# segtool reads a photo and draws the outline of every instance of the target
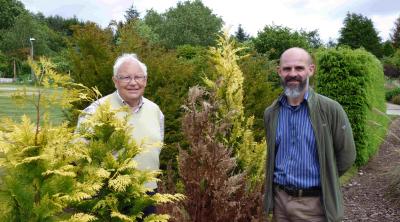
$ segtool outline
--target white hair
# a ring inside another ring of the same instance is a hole
[[[137,62],[139,66],[142,70],[145,76],[147,76],[147,69],[146,65],[139,60],[137,55],[133,53],[124,53],[116,59],[116,60],[113,67],[113,74],[114,76],[118,74],[117,73],[121,65],[126,62],[129,61]]]

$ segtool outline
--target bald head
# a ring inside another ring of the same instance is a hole
[[[304,59],[307,63],[309,65],[313,64],[313,61],[311,56],[305,49],[297,47],[292,47],[294,48],[290,48],[283,52],[280,58],[280,65],[282,65],[282,62],[288,58],[289,57],[295,57],[300,59]]]

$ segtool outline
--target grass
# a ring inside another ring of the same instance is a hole
[[[16,121],[21,120],[21,116],[24,115],[30,116],[31,120],[36,120],[36,112],[35,107],[31,104],[27,104],[21,105],[16,103],[10,96],[18,89],[23,89],[24,85],[12,84],[0,84],[0,118],[8,117]],[[49,109],[49,118],[52,123],[57,124],[61,123],[64,119],[64,117],[61,108],[56,106],[51,106]],[[36,89],[32,86],[25,86],[28,93],[34,93]],[[52,91],[50,90],[44,93],[52,93]]]
[[[340,183],[342,186],[348,184],[352,178],[356,175],[358,171],[358,167],[354,165],[345,173],[345,174],[340,177]]]

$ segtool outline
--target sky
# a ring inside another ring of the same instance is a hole
[[[400,15],[400,0],[282,0],[278,1],[274,0],[248,0],[244,1],[232,0],[202,0],[203,4],[211,9],[215,15],[221,17],[232,32],[236,31],[240,23],[247,34],[254,36],[267,25],[278,25],[288,27],[294,30],[299,30],[312,31],[317,29],[323,42],[328,42],[330,39],[335,40],[338,38],[340,29],[343,25],[343,21],[346,16],[347,12],[361,14],[373,20],[374,26],[382,40],[387,40],[394,27],[394,22]],[[162,13],[172,7],[176,7],[178,0],[65,0],[61,1],[49,0],[21,0],[27,9],[33,12],[42,12],[45,16],[58,15],[67,18],[75,16],[81,20],[85,21],[89,20],[97,23],[104,27],[108,25],[111,20],[124,21],[125,11],[133,4],[140,13],[141,17],[145,15],[147,10],[152,9]]]

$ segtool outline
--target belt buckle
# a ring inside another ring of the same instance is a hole
[[[296,197],[302,197],[304,194],[304,190],[302,189],[296,189],[293,187],[283,187],[285,188],[284,190],[290,195]]]
[[[290,187],[285,186],[282,188],[284,188],[283,190],[288,194],[291,196],[298,196],[298,190],[297,190],[294,188],[290,186]]]

